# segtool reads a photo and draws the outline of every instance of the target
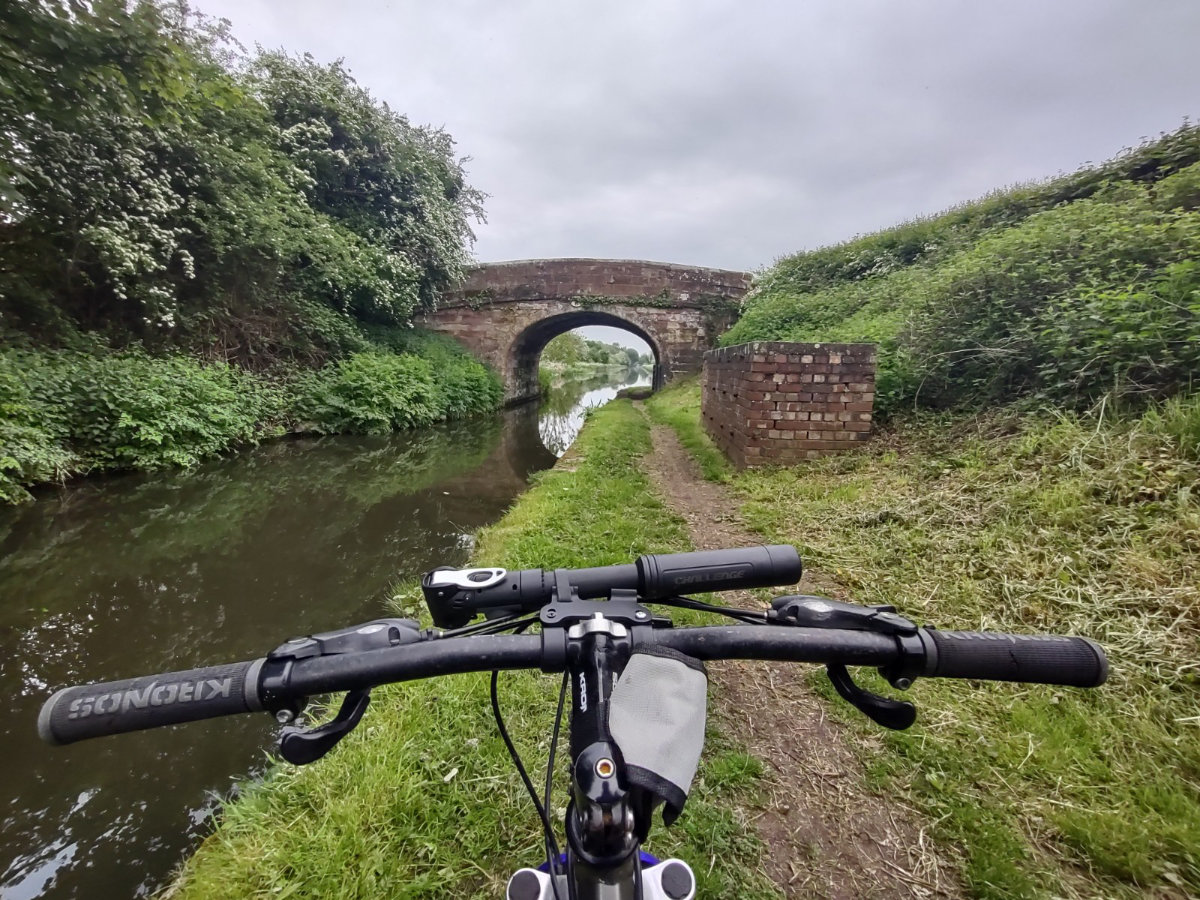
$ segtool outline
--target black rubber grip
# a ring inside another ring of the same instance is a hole
[[[264,660],[254,660],[112,682],[65,688],[57,692],[44,704],[38,719],[39,736],[48,743],[60,745],[90,738],[262,709],[258,696],[258,672]]]
[[[796,584],[802,576],[802,563],[797,551],[792,545],[763,545],[733,549],[689,552],[673,554],[643,555],[636,563],[639,579],[639,596],[648,601],[689,593],[712,591],[738,590]]]
[[[1108,663],[1103,649],[1092,641],[1079,637],[928,630],[936,648],[936,658],[925,674],[932,676],[1049,684],[1082,687],[1095,687],[1105,683],[1108,673]]]

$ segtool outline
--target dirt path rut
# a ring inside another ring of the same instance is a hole
[[[712,710],[731,734],[737,735],[764,764],[763,805],[749,811],[768,850],[764,861],[769,874],[790,898],[956,898],[965,896],[953,862],[929,840],[923,818],[907,807],[865,789],[863,767],[856,755],[856,739],[825,715],[824,703],[806,686],[795,668],[752,662],[727,662],[709,667],[717,701]],[[750,533],[739,520],[736,504],[722,486],[705,480],[670,428],[653,425],[653,453],[645,459],[646,473],[665,503],[685,518],[697,550],[761,543],[761,538]],[[837,591],[817,573],[806,572],[801,590],[814,593]],[[736,603],[754,603],[750,596],[724,595]]]

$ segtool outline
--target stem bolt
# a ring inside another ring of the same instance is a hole
[[[648,617],[648,613],[643,610],[638,610],[635,614],[635,618],[639,620],[643,620]]]
[[[557,612],[553,609],[548,609],[544,611],[545,618],[549,619],[553,619],[557,617]]]
[[[295,720],[295,715],[290,709],[279,709],[275,715],[276,721],[281,725],[287,725],[291,723]]]
[[[595,771],[598,776],[602,778],[611,778],[615,773],[615,764],[612,759],[606,758],[600,758],[595,765]]]
[[[901,690],[908,690],[912,684],[912,679],[905,677],[900,677],[894,683],[895,687]]]

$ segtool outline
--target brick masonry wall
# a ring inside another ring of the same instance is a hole
[[[569,259],[527,260],[484,264],[469,268],[462,286],[444,295],[442,307],[452,306],[484,295],[503,301],[544,300],[583,296],[603,296],[617,298],[635,298],[666,293],[678,305],[685,306],[707,295],[739,299],[750,289],[752,275],[742,272],[635,260]]]
[[[756,342],[709,351],[704,357],[702,383],[702,418],[709,435],[735,465],[742,467],[765,465],[785,465],[856,447],[870,438],[876,374],[876,347],[871,344]]]
[[[552,259],[486,264],[471,268],[462,286],[444,295],[437,311],[416,320],[423,326],[453,336],[501,375],[507,401],[514,402],[538,395],[537,358],[546,342],[561,332],[585,325],[606,325],[623,328],[645,339],[656,356],[660,378],[701,371],[704,354],[733,322],[735,305],[749,289],[752,277],[747,273],[628,260]]]

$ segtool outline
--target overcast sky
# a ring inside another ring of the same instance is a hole
[[[776,2],[507,0],[402,2],[342,0],[194,0],[201,12],[228,18],[242,43],[311,53],[322,62],[342,57],[359,82],[415,123],[442,126],[455,138],[473,184],[490,195],[474,252],[479,261],[551,257],[639,258],[753,271],[788,253],[832,243],[980,196],[993,188],[1074,169],[1200,116],[1200,0],[780,0]]]

